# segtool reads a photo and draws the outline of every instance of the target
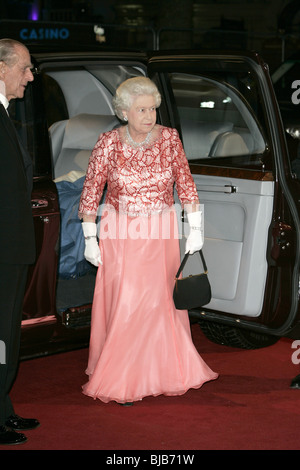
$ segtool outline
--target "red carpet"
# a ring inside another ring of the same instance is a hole
[[[263,349],[247,351],[213,344],[204,337],[198,325],[192,325],[192,331],[195,344],[199,352],[212,369],[220,373],[219,380],[207,383],[200,390],[191,390],[181,397],[149,397],[127,409],[115,403],[104,404],[81,394],[81,386],[86,380],[84,372],[87,359],[87,349],[21,362],[18,377],[11,394],[17,413],[25,417],[36,417],[42,424],[38,429],[26,432],[28,443],[17,446],[2,446],[1,450],[106,450],[109,457],[119,450],[155,450],[160,451],[185,450],[300,450],[300,390],[289,389],[291,379],[300,373],[300,367],[292,363],[291,357],[293,352],[291,340],[283,339],[273,346]]]

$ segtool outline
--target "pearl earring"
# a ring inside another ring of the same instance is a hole
[[[124,121],[127,121],[128,120],[127,116],[124,116]]]

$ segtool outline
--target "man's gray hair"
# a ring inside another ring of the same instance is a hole
[[[5,39],[0,39],[0,61],[6,62],[5,63],[9,66],[11,66],[15,64],[18,60],[17,46],[18,47],[22,47],[26,49],[27,49],[25,45],[20,42],[16,40],[8,38],[3,38]]]

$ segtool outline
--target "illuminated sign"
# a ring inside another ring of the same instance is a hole
[[[0,38],[10,37],[11,38],[16,39],[26,44],[43,43],[64,45],[68,44],[91,45],[106,44],[106,32],[102,26],[97,25],[90,23],[55,22],[20,20],[0,20]]]
[[[20,30],[20,38],[25,41],[28,40],[55,40],[60,39],[65,40],[69,38],[70,34],[69,29],[65,28],[40,28],[36,29],[34,28],[30,29],[28,28],[24,28]]]

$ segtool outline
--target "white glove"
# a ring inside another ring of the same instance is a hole
[[[204,243],[201,228],[202,214],[201,210],[196,212],[187,213],[187,216],[190,228],[190,232],[186,242],[186,246],[185,253],[188,253],[192,254],[202,249]]]
[[[99,244],[97,240],[97,228],[95,223],[91,222],[83,222],[82,225],[85,241],[85,248],[84,255],[87,261],[91,263],[96,266],[102,265],[102,263],[100,251]]]

